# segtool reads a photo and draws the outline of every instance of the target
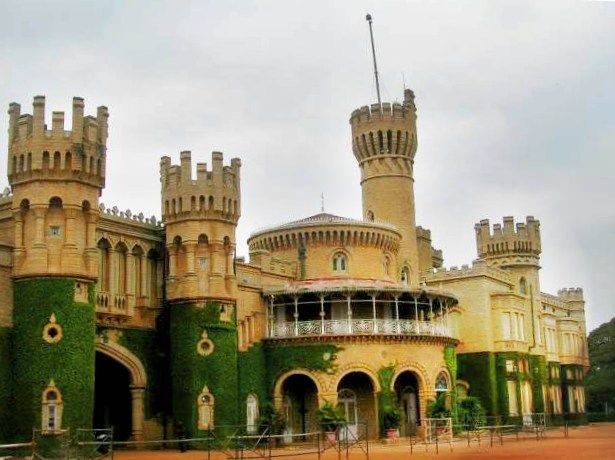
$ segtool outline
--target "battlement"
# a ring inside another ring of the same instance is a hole
[[[106,144],[108,133],[108,109],[104,106],[98,107],[96,116],[84,116],[84,99],[79,97],[73,97],[72,120],[72,130],[65,130],[65,113],[58,111],[52,112],[50,130],[45,122],[45,96],[34,96],[32,114],[22,114],[20,105],[16,103],[9,104],[8,157],[8,174],[11,185],[29,180],[55,178],[60,180],[75,179],[100,187],[104,187]]]
[[[479,260],[474,260],[471,266],[465,264],[460,267],[456,266],[452,266],[449,268],[442,267],[433,269],[433,271],[426,276],[427,283],[434,281],[438,281],[448,279],[464,277],[469,277],[486,276],[512,285],[514,281],[511,275],[507,271],[487,265],[485,261]]]
[[[367,159],[381,158],[381,155],[400,156],[413,160],[416,149],[416,108],[414,102],[414,93],[410,90],[406,90],[403,104],[393,103],[372,104],[371,106],[365,106],[352,112],[350,122],[352,130],[353,148],[354,155],[360,163]]]
[[[162,208],[163,222],[182,218],[204,216],[222,218],[236,223],[240,215],[240,175],[241,161],[238,157],[232,159],[229,166],[223,165],[223,154],[219,152],[212,152],[212,168],[208,171],[206,163],[196,163],[196,179],[192,175],[192,160],[190,151],[181,151],[180,156],[180,165],[173,165],[169,156],[162,157],[160,163],[160,174],[162,194]]]
[[[494,224],[492,230],[488,219],[481,220],[475,226],[478,256],[482,259],[502,259],[502,265],[529,264],[536,264],[541,251],[540,228],[540,222],[532,216],[527,216],[525,223],[520,222],[515,224],[513,216],[505,216],[502,224]]]
[[[558,290],[558,297],[564,300],[569,301],[584,301],[583,292],[582,288],[576,287],[578,288],[565,288]]]
[[[416,226],[416,232],[417,238],[423,238],[431,241],[431,231],[420,226]]]

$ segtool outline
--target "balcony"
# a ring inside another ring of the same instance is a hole
[[[340,320],[317,320],[275,323],[270,328],[268,336],[271,339],[316,336],[361,335],[391,335],[416,336],[452,337],[451,328],[443,324],[433,323],[429,321],[420,321],[400,319],[342,319]]]

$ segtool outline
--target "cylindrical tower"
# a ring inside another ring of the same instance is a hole
[[[352,112],[351,120],[353,152],[361,170],[361,182],[364,219],[387,222],[395,225],[402,235],[398,258],[399,264],[398,271],[400,280],[407,282],[414,287],[418,286],[419,278],[418,253],[416,234],[414,193],[413,184],[413,164],[417,146],[416,123],[416,109],[414,103],[414,92],[406,89],[403,104],[393,103],[374,104],[370,107],[365,106]]]
[[[12,211],[14,232],[13,269],[13,325],[13,360],[15,432],[18,436],[30,437],[33,426],[55,432],[59,429],[91,426],[94,394],[95,316],[93,295],[97,274],[98,253],[96,248],[95,231],[99,214],[98,200],[104,185],[108,112],[106,107],[98,107],[96,117],[84,115],[83,98],[73,98],[72,130],[65,130],[63,112],[53,112],[50,130],[45,123],[45,96],[35,96],[32,114],[21,114],[20,104],[12,103],[9,108],[8,178],[13,191]],[[62,403],[52,417],[46,408],[45,399],[50,395]]]
[[[223,166],[223,153],[213,152],[211,171],[204,162],[197,164],[196,181],[192,177],[191,152],[185,151],[180,153],[180,165],[172,165],[170,157],[162,157],[160,166],[162,197],[162,215],[165,226],[168,267],[166,282],[166,298],[170,305],[170,324],[173,414],[175,419],[183,422],[189,435],[199,436],[199,432],[218,426],[235,424],[236,378],[236,366],[232,364],[237,358],[236,310],[237,284],[234,267],[235,243],[235,230],[240,214],[240,159],[232,159],[230,166]]]

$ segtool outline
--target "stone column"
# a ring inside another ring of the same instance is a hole
[[[196,244],[193,242],[187,242],[184,244],[186,253],[186,276],[196,276],[195,267],[195,256]]]
[[[130,389],[132,401],[132,440],[139,441],[143,440],[144,409],[144,399],[145,387],[137,387],[131,386]]]

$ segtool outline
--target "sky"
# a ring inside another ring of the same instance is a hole
[[[167,154],[178,164],[180,150],[192,150],[193,161],[211,162],[211,151],[223,151],[227,164],[233,156],[242,158],[242,215],[237,230],[238,254],[247,256],[246,238],[257,229],[319,213],[323,194],[327,213],[361,218],[360,172],[351,151],[349,117],[353,110],[376,100],[366,12],[373,16],[383,101],[402,101],[404,84],[415,92],[419,146],[415,163],[416,223],[432,230],[433,245],[444,250],[445,266],[468,264],[476,257],[474,223],[488,217],[493,224],[509,214],[522,221],[530,214],[542,221],[541,290],[554,294],[562,287],[584,287],[589,331],[615,315],[613,297],[615,230],[615,3],[548,2],[270,1],[78,1],[3,1],[0,19],[0,103],[7,109],[12,101],[22,104],[22,113],[30,113],[33,95],[47,95],[46,117],[50,125],[51,110],[65,110],[69,127],[72,96],[85,97],[86,114],[95,114],[97,105],[107,105],[110,111],[106,186],[101,199],[107,206],[160,216],[159,158]],[[6,147],[0,163],[0,190],[6,186]],[[1,110],[0,126],[9,127],[6,110]],[[0,145],[7,146],[6,129],[0,129]]]

